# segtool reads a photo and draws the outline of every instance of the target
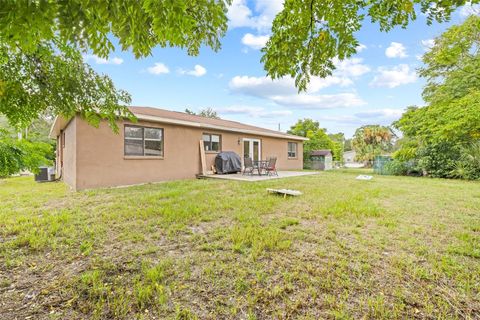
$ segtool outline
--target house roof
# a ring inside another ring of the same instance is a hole
[[[311,152],[311,155],[314,156],[323,156],[332,155],[331,150],[315,150]]]
[[[249,125],[234,121],[220,119],[216,119],[193,115],[181,112],[149,107],[132,106],[128,109],[140,120],[181,125],[185,126],[217,130],[222,131],[235,132],[254,135],[274,137],[295,140],[304,141],[309,139],[304,137],[287,134],[282,132]],[[50,137],[54,138],[58,135],[59,131],[65,127],[68,121],[58,116],[51,128]]]

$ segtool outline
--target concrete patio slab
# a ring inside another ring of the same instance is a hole
[[[308,171],[278,171],[278,176],[272,175],[274,176],[264,176],[266,175],[259,176],[258,174],[248,175],[242,175],[241,173],[233,174],[208,174],[202,178],[222,179],[227,180],[248,181],[253,182],[258,181],[262,181],[300,176],[315,175],[320,172]]]

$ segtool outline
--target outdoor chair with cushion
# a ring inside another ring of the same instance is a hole
[[[267,175],[274,175],[278,176],[278,173],[276,169],[276,164],[277,158],[275,157],[270,157],[267,161],[266,165],[264,169],[267,173]]]
[[[253,173],[257,168],[254,164],[251,158],[249,157],[245,157],[244,160],[244,169],[242,173],[243,175],[247,174],[252,175]]]

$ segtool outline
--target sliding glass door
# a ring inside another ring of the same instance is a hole
[[[261,141],[258,139],[252,139],[247,138],[243,139],[243,157],[250,157],[253,161],[257,161],[261,160]]]

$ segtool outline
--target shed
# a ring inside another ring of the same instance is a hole
[[[310,153],[310,159],[312,163],[312,169],[317,170],[331,170],[332,168],[332,163],[333,159],[332,155],[331,150],[315,150]]]

